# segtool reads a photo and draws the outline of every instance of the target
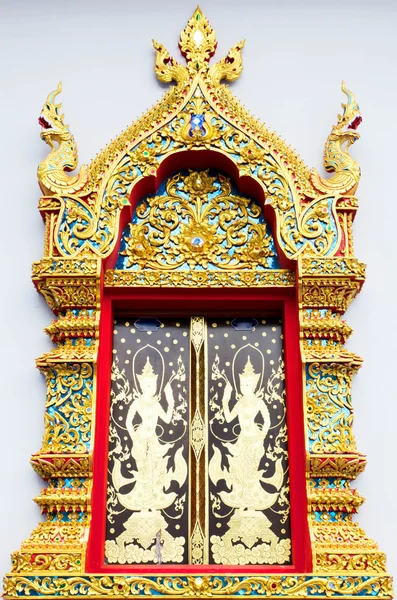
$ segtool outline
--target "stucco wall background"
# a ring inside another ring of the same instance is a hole
[[[195,8],[194,1],[71,0],[66,3],[55,0],[0,0],[0,100],[1,128],[0,161],[2,171],[0,209],[1,235],[0,356],[1,374],[0,427],[1,484],[0,503],[0,575],[10,569],[9,553],[18,548],[40,519],[39,510],[30,499],[39,493],[41,482],[29,465],[29,455],[39,449],[43,430],[44,380],[34,366],[35,358],[51,347],[42,330],[51,320],[51,313],[30,282],[31,262],[42,257],[43,225],[36,207],[39,195],[35,168],[49,150],[40,139],[37,118],[47,94],[62,79],[64,90],[61,97],[66,118],[77,140],[81,162],[87,162],[133,120],[156,102],[163,92],[154,75],[152,37],[161,42],[179,59],[177,44],[180,32]],[[269,0],[203,0],[201,6],[218,35],[218,60],[235,43],[246,37],[243,75],[232,87],[242,102],[297,149],[307,164],[321,169],[323,145],[343,99],[340,87],[342,77],[355,93],[362,111],[361,139],[351,150],[363,169],[358,194],[360,206],[354,228],[356,256],[368,264],[367,282],[345,317],[355,330],[348,347],[366,359],[354,382],[355,432],[359,449],[368,455],[368,468],[357,480],[358,491],[368,499],[359,512],[359,522],[388,554],[389,571],[397,575],[396,456],[396,337],[397,333],[395,267],[397,202],[394,188],[397,90],[397,1],[347,0],[343,2]]]

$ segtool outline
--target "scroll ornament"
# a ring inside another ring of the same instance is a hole
[[[241,75],[243,41],[235,45],[224,58],[210,67],[209,60],[215,53],[217,44],[214,32],[199,7],[180,36],[180,48],[187,66],[178,63],[160,43],[153,42],[155,50],[155,71],[161,82],[176,82],[155,107],[125,131],[94,159],[88,167],[82,165],[77,175],[68,174],[77,167],[77,146],[56,99],[61,90],[61,85],[47,97],[39,121],[42,128],[41,138],[51,147],[51,152],[39,166],[38,179],[44,195],[39,206],[45,215],[51,210],[54,216],[51,235],[54,253],[62,257],[74,257],[86,255],[108,256],[114,249],[118,234],[121,211],[130,206],[130,197],[135,185],[142,177],[155,175],[161,163],[173,152],[206,149],[225,155],[237,168],[239,176],[250,175],[261,187],[266,202],[275,213],[279,248],[289,259],[304,256],[328,257],[346,253],[347,223],[357,208],[355,194],[360,176],[359,166],[350,155],[350,147],[359,137],[357,129],[361,121],[360,111],[353,94],[342,83],[342,89],[347,99],[342,111],[325,144],[324,169],[332,175],[325,179],[315,170],[309,171],[296,154],[280,138],[254,119],[233,96],[226,83],[236,79]]]

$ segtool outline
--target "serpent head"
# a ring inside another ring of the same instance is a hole
[[[48,96],[42,110],[38,121],[41,127],[42,127],[41,138],[53,148],[53,139],[59,142],[62,137],[67,131],[67,126],[63,123],[64,116],[61,112],[61,103],[57,104],[55,102],[55,98],[62,90],[62,83],[60,82],[57,87],[57,89],[51,92]]]
[[[338,123],[334,129],[333,134],[338,137],[341,143],[346,142],[347,144],[347,148],[360,138],[360,135],[357,130],[362,121],[360,110],[353,93],[345,87],[345,83],[342,81],[342,91],[347,95],[347,101],[344,105],[342,102],[343,113],[338,116]]]

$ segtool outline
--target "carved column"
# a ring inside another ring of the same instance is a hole
[[[45,408],[44,435],[41,449],[32,456],[32,466],[48,485],[35,500],[46,517],[22,545],[21,550],[13,554],[13,572],[50,571],[85,572],[85,553],[90,521],[90,499],[92,483],[92,460],[98,327],[99,323],[99,293],[100,259],[88,257],[77,259],[52,258],[47,256],[33,266],[33,279],[37,288],[57,315],[57,319],[45,329],[55,345],[54,349],[38,359],[37,366],[46,377],[47,393]],[[47,227],[51,222],[50,216],[46,221]]]
[[[364,500],[350,484],[364,468],[366,463],[365,457],[357,449],[352,429],[353,411],[351,400],[352,377],[361,366],[361,359],[343,347],[352,330],[341,317],[352,300],[360,290],[365,277],[365,266],[353,258],[335,258],[331,259],[301,258],[299,264],[301,347],[304,369],[307,464],[308,515],[312,544],[314,572],[361,572],[376,573],[385,571],[385,556],[352,518]]]

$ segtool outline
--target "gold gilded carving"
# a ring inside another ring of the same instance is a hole
[[[295,287],[295,276],[293,272],[288,270],[273,270],[265,271],[245,270],[240,272],[224,271],[150,271],[108,270],[105,274],[105,285],[109,287],[128,287],[147,286],[170,287],[225,287]]]
[[[219,184],[216,177],[211,177],[208,171],[189,171],[189,175],[185,176],[178,173],[167,181],[166,196],[157,196],[148,198],[139,205],[136,211],[138,222],[130,224],[130,232],[125,238],[128,247],[120,253],[128,258],[126,266],[157,270],[169,270],[181,268],[186,262],[191,270],[200,267],[206,269],[209,264],[220,270],[240,270],[248,268],[254,269],[259,266],[269,268],[268,258],[274,256],[274,252],[271,248],[271,239],[266,230],[266,224],[258,222],[261,214],[261,207],[251,200],[232,194],[231,180],[219,174]]]
[[[305,338],[314,339],[318,338],[325,339],[329,339],[338,342],[345,343],[346,339],[350,336],[352,329],[346,322],[342,320],[340,314],[329,311],[325,314],[319,310],[313,309],[315,310],[307,311],[304,315],[302,324],[303,326],[303,334]]]
[[[222,80],[233,81],[239,77],[243,69],[242,58],[241,52],[245,42],[243,39],[241,42],[236,44],[229,50],[228,54],[217,63],[210,68],[209,73],[209,77],[213,86],[217,88]]]
[[[88,477],[91,471],[91,461],[90,457],[86,457],[76,454],[77,455],[67,454],[47,455],[39,453],[41,454],[34,454],[31,459],[32,468],[45,480],[52,478],[63,477]]]
[[[90,340],[90,344],[88,347],[85,339],[74,338],[72,339],[67,339],[49,352],[45,353],[37,359],[36,363],[39,368],[47,366],[55,363],[64,362],[95,362],[97,358],[97,340]]]
[[[338,553],[319,553],[316,557],[316,570],[323,572],[339,572],[348,571],[352,572],[356,571],[365,572],[384,572],[386,569],[386,561],[384,553],[378,552],[351,554],[346,553],[342,554]]]
[[[324,259],[312,257],[311,258],[303,257],[300,260],[302,270],[302,274],[312,276],[347,276],[347,275],[364,280],[365,278],[365,271],[366,265],[360,262],[355,258],[346,258],[334,257],[331,259]]]
[[[350,393],[351,379],[356,369],[337,364],[315,363],[308,365],[307,374],[306,405],[308,436],[312,453],[334,452],[336,451],[348,453],[356,451],[356,446],[352,431],[353,416]]]
[[[363,504],[364,498],[358,494],[356,490],[336,488],[320,488],[309,490],[308,497],[311,512],[333,510],[347,512],[356,512],[357,508]]]
[[[217,495],[226,506],[235,509],[227,525],[227,532],[222,536],[212,535],[210,539],[212,553],[216,564],[281,564],[290,562],[291,550],[291,540],[286,538],[280,539],[271,529],[271,523],[263,511],[273,506],[282,495],[283,499],[285,521],[289,514],[288,485],[285,487],[281,442],[286,439],[286,426],[278,429],[273,456],[269,449],[266,455],[268,461],[273,463],[274,474],[266,476],[260,466],[264,451],[264,447],[271,425],[270,413],[265,400],[285,406],[284,392],[279,393],[277,383],[283,376],[283,365],[281,361],[277,371],[273,368],[272,376],[267,380],[267,388],[263,387],[265,362],[263,353],[254,346],[248,344],[238,350],[233,359],[233,386],[229,380],[217,354],[212,365],[212,380],[217,381],[223,379],[225,383],[221,404],[217,405],[217,391],[210,399],[210,408],[218,408],[214,418],[222,422],[229,423],[237,417],[241,430],[234,443],[221,441],[221,447],[228,451],[228,467],[223,466],[222,452],[218,446],[213,445],[213,454],[208,467],[210,479],[216,487],[220,480],[224,480],[228,491],[223,490],[213,496],[211,509],[214,514],[219,502]],[[237,358],[240,352],[248,355],[242,372],[236,372]],[[232,409],[230,404],[233,394],[236,400]],[[261,424],[255,420],[258,413],[261,417]],[[252,360],[261,367],[255,370]],[[263,488],[262,483],[266,484],[267,489]]]
[[[204,404],[205,352],[204,348],[206,329],[205,319],[201,317],[191,317],[190,332],[191,341],[194,351],[191,360],[195,362],[195,380],[193,385],[190,409],[190,413],[193,417],[190,424],[190,446],[193,451],[191,459],[191,484],[192,504],[192,521],[190,538],[189,559],[192,564],[204,564],[208,562],[208,554],[206,541],[204,533],[206,529],[205,522],[206,517],[202,513],[205,500],[204,487],[204,479],[206,475],[206,468],[202,469],[207,457],[202,457],[207,441],[207,436],[205,424],[206,420],[206,412]]]
[[[70,279],[49,278],[44,281],[40,281],[37,285],[37,289],[44,297],[47,303],[54,311],[63,310],[77,306],[84,308],[97,308],[97,302],[98,287],[99,283],[97,279],[87,279],[89,278],[79,279],[76,278]]]
[[[361,122],[361,118],[360,111],[353,94],[345,86],[344,82],[342,82],[342,90],[345,94],[347,98],[346,104],[342,104],[343,111],[342,115],[338,115],[338,121],[337,125],[333,127],[325,145],[324,158],[324,167],[327,172],[334,173],[330,178],[326,179],[322,178],[314,168],[311,172],[311,181],[315,189],[320,192],[326,194],[354,194],[357,188],[360,177],[360,169],[357,162],[350,156],[349,151],[350,146],[360,138],[360,134],[356,131]]]
[[[127,512],[127,517],[123,523],[124,530],[114,539],[107,539],[105,543],[105,556],[109,563],[141,563],[154,562],[175,563],[182,562],[186,540],[184,536],[173,537],[167,529],[168,524],[162,511],[173,505],[178,506],[182,514],[186,495],[169,490],[172,482],[181,489],[187,478],[188,470],[182,447],[176,448],[173,467],[169,466],[168,455],[174,448],[178,440],[163,442],[157,428],[160,420],[166,424],[181,422],[183,431],[187,424],[183,415],[186,406],[185,387],[179,388],[175,399],[172,384],[186,381],[185,366],[180,355],[177,359],[177,367],[164,385],[165,365],[163,354],[157,349],[148,344],[136,352],[132,360],[132,374],[134,386],[131,390],[124,368],[120,369],[118,357],[113,358],[112,379],[117,382],[117,395],[112,387],[112,404],[114,408],[120,402],[128,409],[124,427],[132,441],[131,451],[124,449],[125,445],[119,437],[118,431],[112,423],[110,430],[111,443],[116,442],[112,451],[113,466],[108,487],[107,513],[109,522],[114,523],[114,516],[119,513],[113,508],[118,502]],[[123,486],[134,484],[132,491],[122,492]],[[126,464],[129,476],[123,475],[122,468]],[[138,371],[136,366],[141,360],[143,366]],[[155,373],[153,364],[159,365]],[[129,460],[136,465],[134,470]]]
[[[207,19],[204,15],[198,6],[183,32],[182,30],[179,44],[182,54],[186,59],[190,75],[195,76],[197,72],[203,69],[207,70],[209,61],[214,54],[217,46],[216,39],[216,33],[211,27]]]
[[[81,545],[85,538],[86,523],[78,522],[79,515],[71,513],[70,518],[71,522],[64,523],[60,521],[48,521],[40,523],[34,530],[28,539],[24,541],[21,548],[22,552],[31,551],[31,552],[47,550],[51,551],[55,551],[55,547],[61,553],[71,551],[81,551]]]
[[[57,89],[49,94],[42,110],[39,121],[42,128],[41,137],[51,148],[50,155],[38,166],[38,178],[40,186],[44,194],[52,193],[57,194],[83,194],[88,182],[88,173],[86,165],[82,165],[78,174],[74,176],[67,173],[76,169],[78,162],[77,147],[68,126],[64,124],[64,116],[61,112],[61,104],[55,104],[55,98],[62,90],[62,84],[59,83]],[[56,149],[54,143],[59,145]]]
[[[229,576],[204,575],[142,577],[138,576],[98,576],[92,575],[51,578],[43,576],[33,578],[11,575],[5,579],[5,598],[23,597],[35,594],[53,597],[77,596],[78,595],[101,598],[106,597],[118,597],[135,598],[138,594],[147,597],[153,596],[166,597],[234,597],[239,598],[243,595],[272,597],[276,595],[285,598],[296,598],[311,597],[326,598],[336,595],[347,598],[358,596],[374,596],[378,598],[392,598],[393,594],[390,576],[376,574],[364,578],[356,575],[347,576],[335,575],[331,576],[309,575]]]
[[[350,117],[358,110],[352,94],[343,89],[348,95],[348,101],[344,108],[344,113],[333,130],[326,145],[326,169],[331,170],[332,157],[336,160],[343,157],[343,167],[328,181],[312,172],[311,177],[318,187],[312,185],[309,171],[295,154],[280,140],[252,118],[232,96],[226,86],[219,84],[224,79],[231,81],[237,78],[242,70],[241,52],[244,42],[237,43],[224,58],[209,68],[209,60],[216,48],[215,33],[198,7],[181,36],[180,48],[187,61],[187,67],[180,65],[161,44],[154,42],[156,53],[155,70],[161,81],[176,81],[178,85],[149,113],[125,132],[94,161],[90,168],[91,180],[84,188],[87,202],[72,192],[66,197],[59,197],[60,209],[54,236],[55,247],[60,255],[76,255],[86,250],[106,257],[112,250],[117,236],[119,215],[122,208],[129,204],[128,197],[136,180],[143,175],[154,175],[162,158],[178,149],[202,148],[213,149],[228,154],[238,167],[240,174],[249,174],[260,181],[266,193],[268,203],[275,208],[277,224],[277,234],[283,250],[288,257],[295,258],[299,255],[333,255],[340,249],[343,227],[347,237],[346,244],[350,248],[350,226],[344,218],[339,219],[337,212],[356,210],[355,198],[351,197],[340,197],[346,187],[338,184],[340,177],[354,177],[358,167],[348,154],[348,147],[341,150],[347,140],[347,147],[358,135],[353,131]],[[194,125],[194,118],[203,119],[202,125]],[[354,121],[354,127],[359,124],[358,116]]]
[[[293,174],[296,179],[296,185],[294,189],[299,199],[304,194],[310,197],[313,195],[313,190],[310,180],[310,172],[308,168],[296,152],[281,139],[275,132],[271,131],[260,121],[253,116],[234,96],[229,87],[225,85],[222,85],[217,88],[214,103],[215,108],[222,111],[228,115],[228,119],[237,124],[244,124],[244,132],[254,140],[258,141],[263,147],[267,148],[272,156],[278,156],[280,160],[286,167],[286,172]]]
[[[179,64],[173,57],[170,57],[168,50],[164,48],[164,46],[153,40],[153,46],[156,51],[155,66],[155,72],[160,81],[167,83],[174,81],[177,83],[182,85],[189,82],[189,75],[187,70],[184,66]]]
[[[62,510],[74,512],[87,510],[90,502],[90,481],[76,477],[71,482],[68,478],[68,485],[65,485],[65,480],[59,479],[51,481],[48,487],[43,489],[40,495],[33,500],[40,506],[43,513],[51,513]]]
[[[12,571],[17,573],[22,572],[49,571],[67,571],[82,572],[82,555],[77,553],[75,554],[55,554],[47,553],[37,554],[16,552],[12,554]]]
[[[311,477],[322,477],[326,476],[337,477],[341,477],[347,479],[355,479],[365,468],[366,464],[366,460],[365,456],[358,454],[346,455],[348,454],[339,454],[335,455],[325,454],[321,455],[318,454],[314,455],[308,455],[309,469]]]
[[[317,339],[313,340],[303,340],[301,347],[302,351],[302,357],[306,363],[319,362],[319,361],[327,363],[343,362],[358,367],[362,366],[362,359],[352,352],[349,351],[343,347],[338,345],[334,345],[332,342],[326,341],[324,346],[322,339]]]
[[[327,278],[312,278],[304,277],[302,280],[302,302],[305,308],[316,308],[320,307],[327,308],[333,308],[344,313],[361,288],[361,283],[346,277],[341,277],[337,279]]]
[[[315,544],[315,549],[323,551],[343,551],[350,552],[355,550],[363,552],[365,550],[377,550],[377,544],[365,534],[364,530],[359,527],[358,523],[350,521],[351,522],[329,523],[314,523],[312,529],[312,533]],[[314,515],[312,517],[314,521]]]
[[[81,310],[76,316],[72,311],[68,310],[56,320],[44,329],[55,343],[60,339],[77,337],[82,336],[89,338],[94,337],[97,327],[97,319],[95,314],[93,311]]]
[[[33,280],[42,278],[43,276],[52,277],[55,275],[66,276],[71,275],[76,276],[99,275],[100,261],[96,258],[92,258],[87,256],[76,259],[60,258],[61,257],[54,258],[46,257],[34,263],[33,262],[32,273]]]
[[[62,364],[42,368],[47,380],[47,396],[45,418],[45,432],[41,449],[42,453],[57,452],[62,453],[68,450],[73,453],[87,453],[91,434],[93,367],[87,363],[81,364]]]

